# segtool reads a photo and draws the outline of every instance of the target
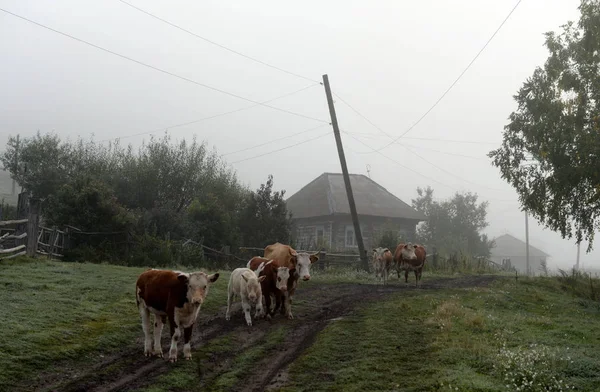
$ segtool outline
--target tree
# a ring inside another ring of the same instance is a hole
[[[273,176],[269,175],[266,184],[261,184],[260,188],[255,192],[251,192],[247,197],[244,209],[241,213],[240,226],[243,242],[247,246],[253,246],[262,247],[277,242],[285,243],[289,242],[291,230],[291,216],[288,212],[284,197],[285,191],[273,192]]]
[[[510,115],[510,122],[504,129],[502,146],[488,154],[494,166],[498,167],[503,178],[515,188],[525,209],[540,222],[555,231],[559,231],[563,238],[576,238],[578,243],[583,239],[589,241],[588,253],[592,249],[594,234],[600,227],[600,0],[582,0],[579,8],[581,16],[576,26],[572,21],[563,26],[562,34],[546,33],[545,45],[551,53],[543,67],[538,67],[514,97],[518,105],[517,110]]]
[[[84,231],[114,231],[127,229],[133,222],[135,216],[118,203],[112,189],[100,180],[88,177],[82,177],[77,179],[72,183],[66,183],[59,187],[56,192],[50,196],[44,209],[44,217],[50,225],[63,226],[68,224],[76,227]]]
[[[19,142],[16,137],[10,137],[5,151],[0,158],[5,170],[9,171],[16,182],[35,197],[45,198],[56,191],[64,183],[68,180],[71,170],[69,155],[70,147],[62,143],[56,134],[48,134],[42,135],[38,132],[35,137],[23,139]]]
[[[427,220],[417,230],[418,240],[432,247],[436,247],[440,253],[453,253],[461,251],[476,256],[489,256],[493,243],[481,231],[488,226],[487,217],[488,201],[478,203],[478,195],[470,193],[457,193],[449,200],[438,202],[433,199],[433,189],[429,187],[425,189],[417,188],[418,197],[412,201],[413,207],[427,216]]]

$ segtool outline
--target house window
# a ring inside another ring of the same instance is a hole
[[[325,235],[325,231],[324,226],[316,226],[315,229],[315,237],[317,242],[323,239]]]
[[[345,228],[345,246],[348,247],[357,247],[355,234],[354,230],[354,227],[348,224]]]

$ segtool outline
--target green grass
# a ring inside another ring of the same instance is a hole
[[[600,390],[600,304],[567,294],[557,278],[521,279],[516,286],[514,280],[504,279],[488,288],[442,290],[434,292],[412,291],[390,296],[388,300],[368,305],[352,315],[332,323],[319,335],[316,342],[290,367],[290,383],[283,391],[305,391],[316,390],[339,391],[385,390],[420,391],[450,390],[469,391],[496,391],[517,390],[514,386],[506,387],[506,383],[533,376],[524,373],[531,369],[548,382],[554,376],[579,390],[591,391]],[[539,380],[529,390],[539,390]]]
[[[95,362],[100,360],[101,355],[117,351],[124,347],[136,345],[136,339],[142,336],[140,318],[135,305],[135,282],[138,276],[146,268],[135,268],[101,264],[69,263],[41,260],[20,259],[12,261],[3,261],[0,276],[0,302],[2,306],[2,321],[0,325],[0,377],[0,385],[8,386],[12,390],[30,390],[22,385],[42,372],[51,373],[65,365],[66,360],[79,364],[83,361]],[[210,311],[222,306],[226,291],[228,274],[222,274],[211,290],[203,309]]]

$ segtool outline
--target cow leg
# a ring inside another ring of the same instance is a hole
[[[414,271],[415,275],[415,280],[416,278],[415,287],[419,288],[418,287],[419,279],[419,275],[418,270],[416,270]]]
[[[405,284],[408,285],[408,280],[409,272],[408,268],[405,272]]]
[[[384,287],[386,285],[387,277],[387,271],[384,266],[383,272],[382,270],[383,279],[383,283]]]
[[[226,316],[226,320],[230,320],[230,310],[231,304],[233,297],[233,293],[232,291],[228,291],[227,305]]]
[[[284,298],[285,314],[285,316],[289,319],[293,319],[292,310],[291,312],[292,295],[294,295],[290,292],[287,292]]]
[[[251,309],[251,305],[250,304],[246,302],[246,300],[242,294],[242,307],[245,317],[246,322],[248,326],[252,326],[251,313],[250,314]]]
[[[191,352],[191,339],[193,328],[193,323],[192,325],[186,328],[184,328],[184,346],[183,350],[184,354],[184,358],[187,360],[191,360],[192,357]]]
[[[170,324],[171,336],[171,344],[169,354],[169,362],[177,362],[177,356],[178,352],[177,347],[178,343],[181,333],[179,326],[175,324],[175,320],[170,318],[169,320]]]
[[[159,357],[163,357],[163,353],[161,343],[161,338],[163,326],[166,321],[166,317],[157,315],[155,316],[154,331],[154,345],[153,354]]]
[[[258,300],[257,305],[256,303],[255,319],[258,319],[264,316],[264,310],[262,300],[262,295],[261,295]]]
[[[139,311],[141,316],[142,322],[142,326],[144,334],[145,339],[144,340],[144,356],[152,356],[152,342],[150,314],[149,310],[142,304],[139,304]]]
[[[266,313],[266,317],[270,319],[271,317],[271,295],[270,293],[265,295],[264,294]]]

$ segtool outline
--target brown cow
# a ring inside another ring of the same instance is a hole
[[[379,247],[373,249],[372,262],[376,277],[378,279],[382,278],[384,286],[387,282],[387,281],[392,263],[393,263],[393,256],[391,252],[388,248],[383,248]]]
[[[291,305],[299,277],[301,276],[304,281],[310,280],[310,265],[318,261],[318,252],[314,254],[310,254],[303,252],[299,253],[289,246],[278,242],[265,247],[264,258],[278,261],[279,265],[287,267],[290,269],[296,269],[295,273],[291,275],[288,281],[288,288],[284,296],[283,306],[281,310],[288,319],[294,319],[291,310]]]
[[[265,306],[267,318],[271,318],[274,314],[276,310],[280,307],[282,298],[288,287],[288,281],[290,277],[295,274],[295,269],[289,269],[288,267],[280,266],[276,260],[270,260],[260,257],[254,257],[247,264],[248,268],[254,271],[258,271],[260,277],[264,275],[266,277],[261,283],[262,294],[265,300]],[[271,296],[274,296],[275,300],[275,309],[271,311]]]
[[[405,281],[408,285],[408,276],[410,271],[414,271],[416,280],[416,286],[418,288],[426,258],[426,252],[424,247],[420,245],[414,245],[410,242],[406,244],[399,244],[396,249],[394,255],[394,261],[398,275],[398,279],[400,279],[400,271],[405,270]]]
[[[142,320],[142,325],[145,336],[144,353],[147,357],[152,355],[152,336],[150,320],[150,312],[154,313],[155,317],[154,330],[154,346],[153,353],[162,358],[161,335],[163,326],[168,317],[170,327],[171,343],[169,354],[169,360],[174,363],[177,359],[177,343],[183,331],[184,339],[184,356],[186,360],[191,360],[191,347],[190,343],[193,327],[202,305],[208,293],[210,284],[215,282],[219,278],[219,273],[208,275],[203,272],[184,273],[177,271],[150,269],[141,274],[136,283],[136,301]]]

